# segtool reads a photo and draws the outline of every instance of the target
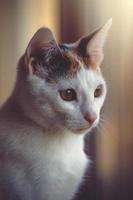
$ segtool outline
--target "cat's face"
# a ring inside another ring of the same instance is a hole
[[[106,87],[105,82],[103,78],[99,72],[91,70],[92,69],[87,70],[82,67],[75,77],[71,79],[60,79],[57,83],[53,88],[49,102],[52,101],[53,105],[53,112],[56,111],[57,118],[61,116],[60,121],[65,127],[66,128],[73,132],[77,132],[78,133],[82,132],[87,131],[94,127],[98,124],[100,116],[100,111],[104,101],[106,94]],[[50,92],[50,87],[49,90]]]
[[[100,116],[100,111],[103,105],[104,100],[106,95],[106,85],[100,70],[99,66],[102,59],[103,58],[102,49],[107,30],[108,30],[111,22],[110,22],[103,27],[103,28],[87,37],[83,38],[77,42],[73,44],[69,45],[62,45],[58,46],[53,39],[52,33],[47,29],[41,29],[39,34],[35,35],[31,41],[26,52],[26,65],[28,65],[29,73],[27,77],[30,87],[31,92],[34,97],[34,101],[35,109],[44,120],[47,117],[49,124],[54,126],[56,123],[56,125],[75,133],[82,133],[90,131],[94,127],[98,124]],[[46,41],[42,44],[40,43],[40,39],[42,36],[42,32]]]

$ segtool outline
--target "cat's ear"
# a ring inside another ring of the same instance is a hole
[[[55,38],[55,37],[52,31],[49,29],[45,27],[41,28],[40,28],[33,36],[29,43],[25,53],[25,57],[26,65],[28,66],[29,70],[30,73],[34,73],[34,69],[33,69],[39,59],[39,62],[45,60],[46,63],[49,62],[50,58],[60,52],[60,50]]]
[[[101,62],[103,59],[103,50],[104,44],[106,40],[107,35],[112,23],[112,19],[110,19],[105,25],[94,32],[87,36],[82,38],[77,42],[78,48],[77,48],[81,56],[85,58],[86,58],[87,56],[88,60],[87,64],[93,67],[99,66]]]

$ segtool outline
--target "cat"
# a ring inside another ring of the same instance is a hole
[[[100,70],[100,65],[103,59],[103,48],[107,34],[112,22],[111,18],[103,27],[84,37],[80,38],[77,42],[69,44],[57,44],[54,34],[50,29],[44,27],[39,29],[34,35],[30,41],[23,56],[19,59],[16,82],[12,94],[4,104],[0,107],[0,200],[69,200],[73,198],[78,188],[82,181],[86,168],[89,164],[89,161],[83,150],[84,146],[84,136],[94,128],[98,124],[100,116],[100,111],[103,105],[106,95],[107,90],[105,81]]]

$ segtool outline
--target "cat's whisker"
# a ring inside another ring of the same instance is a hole
[[[108,134],[109,130],[108,131],[108,126],[109,122],[107,120],[103,119],[101,119],[97,127],[98,132],[100,132],[100,134],[105,135],[103,134]]]

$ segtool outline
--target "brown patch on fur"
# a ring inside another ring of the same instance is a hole
[[[80,69],[81,68],[79,64],[78,60],[76,60],[75,56],[69,52],[70,53],[66,52],[63,52],[63,58],[68,61],[66,62],[69,62],[69,64],[68,77],[71,78],[75,76]]]
[[[70,71],[75,72],[79,71],[80,68],[79,63],[73,56],[72,56],[68,57],[68,58],[70,62]]]
[[[92,56],[87,56],[89,55],[83,56],[76,50],[78,49],[72,49],[72,51],[74,55],[74,57],[78,57],[77,58],[83,65],[86,69],[90,69],[90,68],[94,70],[98,67],[97,66],[95,58]]]
[[[89,56],[87,56],[83,58],[83,61],[85,65],[85,67],[90,68],[95,70],[97,67],[95,60],[94,60]]]

